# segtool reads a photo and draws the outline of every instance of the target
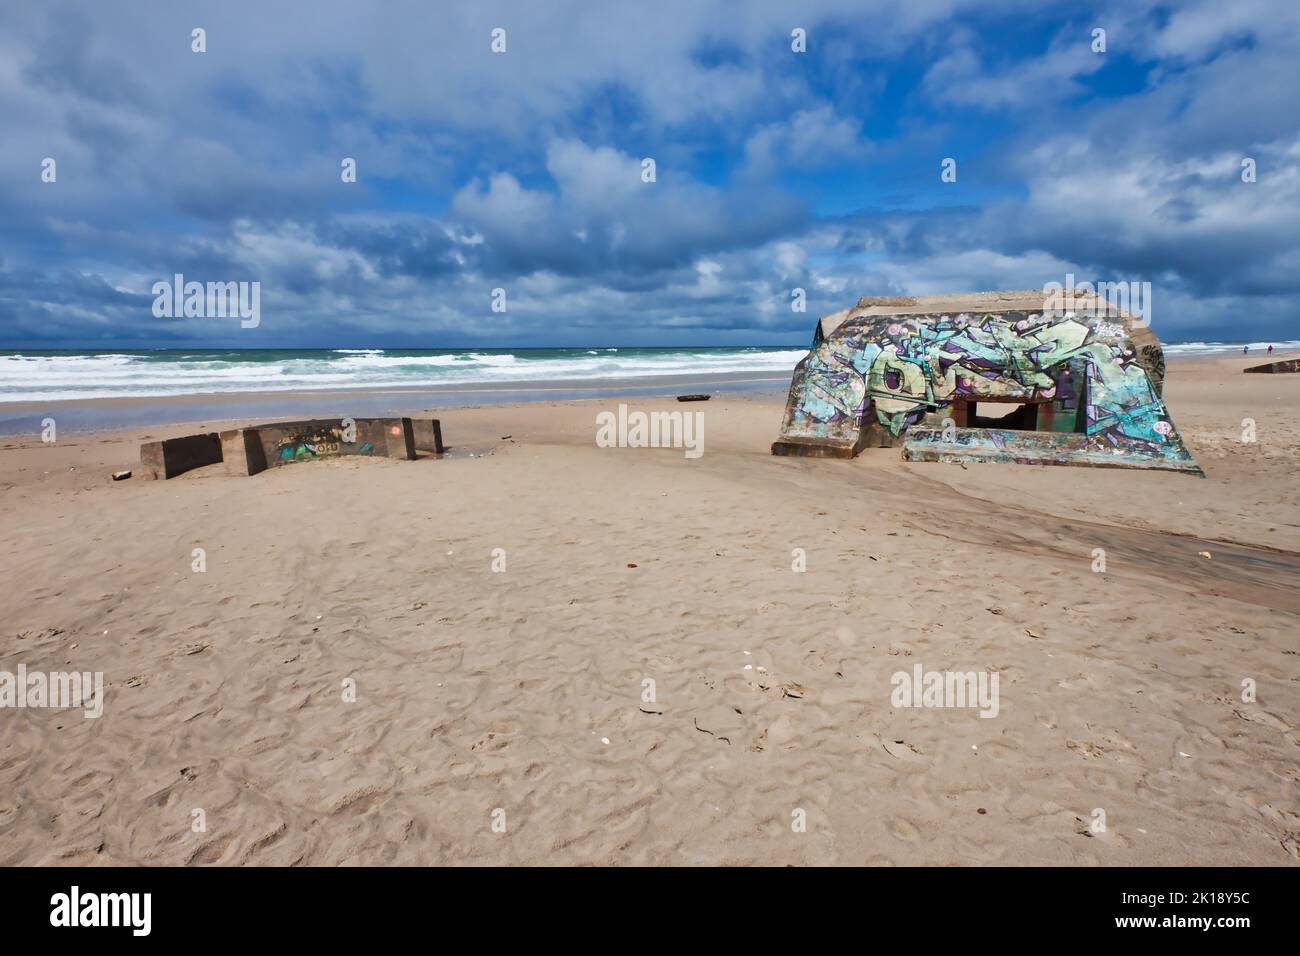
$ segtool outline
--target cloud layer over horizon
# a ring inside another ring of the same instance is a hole
[[[904,6],[845,1],[617,3],[359,4],[327,0],[307,6],[259,2],[10,5],[0,13],[0,114],[7,120],[0,160],[0,348],[680,345],[806,343],[816,316],[851,305],[859,296],[1039,287],[1066,279],[1151,282],[1154,330],[1166,341],[1300,339],[1300,111],[1292,101],[1300,49],[1300,6],[1284,1],[1095,4],[1091,9],[1016,0],[916,0]],[[197,281],[260,281],[262,322],[253,330],[231,320],[155,318],[151,286],[178,273]],[[806,289],[807,313],[791,311],[791,289]],[[356,159],[357,183],[340,181],[343,158]],[[807,53],[791,51],[792,29],[807,31]],[[191,52],[193,28],[206,30],[207,53]],[[957,182],[940,181],[944,158],[957,160]],[[44,158],[57,160],[57,182],[41,182]],[[494,288],[506,289],[508,312],[491,311]],[[506,30],[506,53],[489,48],[495,27]],[[1257,182],[1241,181],[1245,157],[1255,160]],[[1106,30],[1106,52],[1092,52],[1094,28]],[[644,158],[654,158],[656,182],[642,182]]]

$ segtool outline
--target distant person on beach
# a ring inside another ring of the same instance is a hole
[[[1244,347],[1243,345],[1243,355],[1248,354],[1249,345],[1245,345]]]
[[[1270,354],[1273,352],[1273,346],[1270,344],[1267,348],[1267,353]]]

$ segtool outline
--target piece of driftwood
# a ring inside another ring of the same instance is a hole
[[[687,395],[680,395],[676,397],[678,402],[683,402],[706,401],[712,397],[706,394],[689,394]]]

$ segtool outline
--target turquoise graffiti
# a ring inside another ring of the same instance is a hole
[[[280,439],[277,451],[278,457],[282,462],[311,460],[328,455],[335,455],[339,453],[344,439],[341,425],[328,425],[298,432]]]
[[[979,400],[1034,403],[1040,428],[1085,433],[1090,451],[1108,450],[1117,455],[1190,460],[1155,384],[1163,378],[1163,359],[1158,345],[1138,351],[1123,324],[1106,317],[1034,314],[1020,311],[977,315],[894,314],[850,317],[818,343],[796,371],[783,434],[846,441],[858,427],[874,423],[896,437],[923,420],[938,422],[954,402]]]
[[[323,456],[332,456],[342,453],[345,441],[341,427],[331,426],[322,430],[314,430],[307,434],[300,434],[286,437],[280,441],[277,447],[277,455],[281,462],[292,462],[316,459]],[[368,455],[374,453],[374,446],[369,440],[357,447],[357,453]]]
[[[284,461],[297,461],[317,458],[315,445],[307,442],[302,443],[288,443],[281,446],[279,452],[280,459]]]

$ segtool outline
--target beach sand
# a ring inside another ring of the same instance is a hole
[[[594,416],[619,400],[439,410],[451,456],[414,462],[339,460],[292,465],[246,479],[194,472],[166,482],[110,481],[110,471],[137,465],[139,441],[189,433],[186,427],[5,439],[0,457],[0,669],[103,671],[107,688],[102,718],[59,709],[0,710],[0,864],[1296,864],[1300,853],[1300,467],[1300,375],[1240,375],[1257,357],[1171,361],[1165,397],[1206,477],[1083,468],[903,463],[897,450],[869,450],[854,462],[771,457],[781,403],[726,395],[699,406],[632,398],[631,408],[703,411],[706,454],[690,461],[677,449],[598,449]],[[895,707],[891,676],[916,667],[998,675],[998,709]],[[192,571],[194,548],[206,551],[206,572]],[[806,572],[792,571],[794,548],[806,552]],[[1095,548],[1105,549],[1106,572],[1093,572]],[[493,572],[494,549],[505,549],[505,572]],[[1259,440],[1240,441],[1248,417]]]

